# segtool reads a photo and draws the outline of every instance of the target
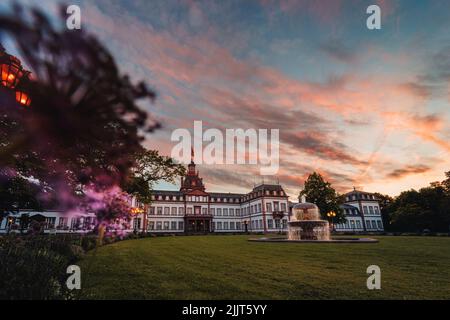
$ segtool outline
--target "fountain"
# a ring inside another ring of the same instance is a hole
[[[314,203],[302,202],[295,205],[292,210],[292,215],[291,219],[288,223],[288,240],[320,240],[324,241],[330,240],[330,230],[328,221],[320,219],[320,213],[319,209]]]
[[[280,242],[303,243],[377,243],[379,240],[368,238],[338,238],[332,239],[330,236],[330,227],[328,221],[321,219],[319,208],[313,203],[306,202],[303,196],[302,198],[302,202],[294,205],[292,209],[292,215],[288,224],[288,238],[270,237],[248,239],[249,241],[264,242]]]

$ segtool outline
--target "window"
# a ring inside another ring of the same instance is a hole
[[[286,212],[286,203],[281,203],[281,211]]]
[[[162,215],[162,207],[157,207],[157,215]]]
[[[171,215],[177,215],[177,207],[172,207],[171,210]]]
[[[164,207],[164,215],[169,215],[170,213],[170,207]]]
[[[184,215],[184,207],[179,207],[178,210],[178,214],[180,215]]]
[[[370,214],[372,214],[373,216],[374,211],[373,210],[373,206],[369,206],[369,210]]]
[[[378,227],[380,230],[383,229],[382,224],[380,220],[377,220],[377,223]]]
[[[164,221],[164,230],[168,230],[169,228],[169,221]]]
[[[215,222],[211,222],[211,226],[212,230],[215,230],[216,229],[215,224],[216,226]]]
[[[162,228],[162,222],[161,221],[157,221],[156,224],[156,230],[161,230]]]
[[[378,206],[375,206],[374,209],[375,214],[379,215],[377,214],[379,214],[379,210]]]
[[[68,218],[66,217],[60,217],[59,220],[59,227],[62,228],[66,227],[68,223]]]
[[[230,216],[234,216],[235,214],[235,210],[231,208],[229,210],[229,214]]]
[[[280,228],[280,219],[275,219],[275,228],[278,229]]]
[[[188,207],[187,209],[187,213],[188,215],[192,215],[192,207]]]
[[[228,230],[229,228],[229,223],[228,222],[224,222],[223,225],[224,230]]]
[[[236,209],[235,212],[236,212],[236,216],[240,216],[240,209]]]
[[[217,208],[217,216],[222,216],[222,209],[221,208]]]
[[[148,229],[150,230],[154,230],[155,226],[155,222],[153,221],[149,221],[148,224]]]
[[[136,230],[141,228],[141,218],[135,218],[133,222],[133,228]]]
[[[266,211],[268,212],[272,212],[272,208],[271,203],[266,203]]]
[[[178,224],[178,228],[179,230],[183,230],[184,228],[184,222],[183,221],[179,221]]]
[[[47,217],[45,223],[45,227],[46,229],[50,228],[54,228],[55,226],[56,221],[56,217]]]
[[[364,214],[367,214],[368,213],[368,209],[367,206],[363,206],[363,210]]]
[[[352,229],[355,229],[355,221],[353,220],[351,220],[350,223]]]
[[[155,213],[155,208],[154,207],[150,207],[149,209],[149,213],[150,215],[154,215]]]
[[[367,229],[371,229],[372,228],[370,220],[366,220],[366,223]]]
[[[235,230],[235,222],[230,222],[230,230]]]
[[[267,220],[268,224],[268,228],[271,229],[273,228],[273,219],[269,219]]]
[[[279,203],[280,202],[276,201],[272,204],[274,204],[274,211],[279,211]]]
[[[210,214],[214,216],[215,214],[215,208],[210,208]]]
[[[217,230],[222,230],[222,222],[217,222]]]
[[[236,222],[236,229],[239,230],[241,229],[241,223],[240,222]]]
[[[284,219],[282,220],[283,224],[283,229],[286,229],[287,227],[287,219]]]
[[[229,209],[225,208],[223,210],[223,216],[228,216],[228,210]]]
[[[361,229],[361,222],[358,220],[356,220],[356,227],[359,229]]]
[[[177,222],[176,221],[172,221],[171,224],[171,228],[172,230],[176,230],[177,228]]]
[[[203,215],[207,215],[207,208],[202,208],[202,213]]]

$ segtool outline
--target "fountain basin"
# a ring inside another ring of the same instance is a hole
[[[327,240],[290,240],[287,238],[270,238],[265,237],[261,238],[251,238],[247,241],[254,242],[261,242],[284,243],[330,243],[351,244],[372,243],[378,243],[379,240],[371,238],[331,238]]]
[[[288,239],[292,241],[301,240],[308,240],[323,241],[330,240],[329,224],[328,221],[322,220],[303,220],[299,221],[292,221],[288,223]]]

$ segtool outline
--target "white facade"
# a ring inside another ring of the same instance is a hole
[[[147,214],[145,218],[147,225],[144,231],[157,233],[168,232],[174,233],[191,232],[213,232],[220,233],[251,232],[276,232],[287,228],[288,214],[288,197],[279,185],[262,185],[255,188],[249,194],[208,193],[200,196],[191,195],[173,191],[154,191],[153,200],[146,210]],[[193,230],[189,228],[190,224],[200,222],[200,228]],[[143,229],[144,218],[138,228]],[[202,223],[206,226],[203,230]],[[283,217],[279,216],[282,212]]]
[[[92,231],[95,225],[96,219],[94,214],[79,214],[68,216],[68,215],[56,210],[48,210],[36,212],[32,210],[23,209],[16,212],[12,212],[6,217],[0,220],[0,233],[16,232],[16,233],[20,232],[22,221],[23,219],[27,219],[30,225],[32,220],[42,222],[44,233],[86,233]]]
[[[381,214],[381,210],[378,199],[371,193],[354,190],[344,195],[345,197],[345,203],[341,207],[344,211],[347,221],[343,224],[336,224],[335,227],[336,231],[357,232],[380,232],[384,231],[384,228]]]

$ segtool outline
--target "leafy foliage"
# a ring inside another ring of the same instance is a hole
[[[146,151],[141,144],[144,134],[161,127],[153,118],[136,103],[142,99],[153,100],[156,94],[143,83],[132,84],[128,76],[120,74],[119,68],[110,52],[94,37],[82,30],[72,31],[65,28],[65,13],[62,9],[59,28],[54,27],[47,17],[37,9],[26,12],[19,6],[14,6],[14,14],[0,15],[0,32],[9,34],[16,44],[27,67],[31,68],[33,77],[27,87],[32,100],[31,108],[20,107],[5,88],[0,88],[0,179],[0,193],[6,198],[4,207],[15,206],[21,207],[25,201],[45,202],[46,207],[52,206],[65,211],[78,210],[83,203],[83,208],[97,211],[100,221],[113,221],[121,214],[126,217],[129,211],[125,208],[123,195],[118,188],[122,188],[148,202],[151,184],[158,179],[172,179],[185,170],[169,158],[160,156],[156,151]],[[20,177],[32,178],[39,182],[40,190],[30,198]],[[24,191],[10,189],[8,185],[17,183],[21,182]]]
[[[3,115],[0,137],[0,167],[9,168],[19,175],[38,179],[42,185],[58,191],[56,195],[61,205],[72,206],[78,203],[76,195],[80,188],[87,185],[97,191],[123,184],[129,175],[130,169],[135,163],[134,155],[143,150],[140,143],[143,137],[139,132],[152,131],[160,125],[148,119],[148,115],[136,104],[137,100],[144,98],[154,99],[155,94],[142,83],[135,85],[131,83],[128,77],[120,74],[114,59],[105,47],[92,36],[82,31],[71,32],[65,28],[64,19],[61,19],[61,29],[55,29],[50,22],[40,11],[34,10],[30,13],[31,18],[22,11],[20,7],[16,7],[14,15],[0,16],[0,30],[9,34],[15,41],[21,52],[21,57],[33,73],[33,79],[28,87],[32,100],[32,107],[24,109],[17,106],[14,101],[8,100],[4,91],[0,92],[0,108]]]
[[[450,193],[447,192],[446,185],[447,179],[441,183],[437,182],[433,183],[428,187],[422,188],[418,191],[414,190],[405,191],[386,205],[382,210],[383,217],[389,222],[386,225],[387,229],[393,231],[400,231],[421,232],[426,229],[435,232],[450,232]]]
[[[151,189],[154,183],[155,183],[159,180],[164,180],[170,182],[174,182],[174,177],[185,175],[185,167],[174,162],[172,158],[159,155],[158,151],[152,150],[143,150],[136,155],[136,163],[132,168],[130,176],[126,183],[124,184],[123,189],[128,193],[136,196],[138,200],[144,203],[149,203],[150,201]]]
[[[319,173],[314,172],[310,174],[304,185],[304,189],[300,192],[299,199],[300,200],[302,196],[305,196],[307,201],[314,203],[319,207],[321,215],[323,219],[328,219],[326,215],[328,212],[333,211],[336,213],[336,217],[334,218],[334,222],[337,223],[345,222],[345,217],[340,207],[340,199],[338,195],[329,182],[325,181]]]

